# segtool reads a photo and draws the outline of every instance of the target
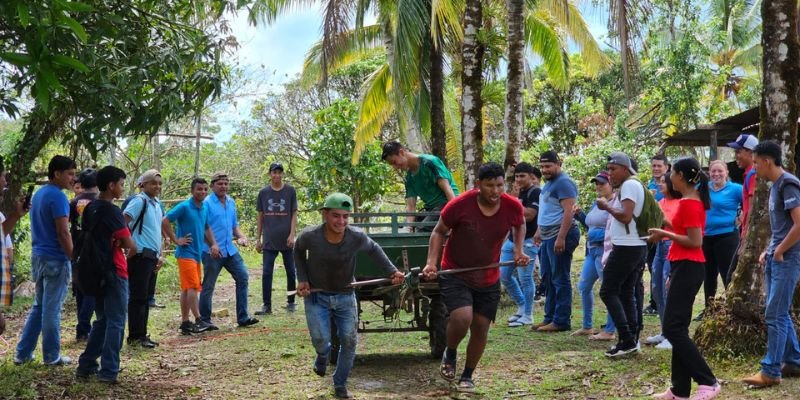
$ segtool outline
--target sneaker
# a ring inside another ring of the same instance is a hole
[[[116,377],[113,378],[98,376],[97,379],[98,382],[109,385],[115,385],[119,383]]]
[[[672,347],[671,343],[667,340],[666,339],[654,347],[657,349],[666,350],[670,350],[673,348]]]
[[[334,388],[334,393],[336,398],[338,398],[349,399],[353,397],[352,395],[345,386],[338,386]]]
[[[319,354],[317,354],[315,361],[313,365],[313,369],[314,373],[321,377],[324,377],[326,373],[326,369],[328,361],[328,358]]]
[[[136,338],[134,339],[128,338],[127,341],[128,346],[139,346],[143,348],[151,349],[157,347],[158,343],[152,342],[147,338]]]
[[[690,398],[677,396],[672,393],[671,388],[668,388],[665,392],[657,394],[652,395],[653,400],[654,399],[661,400],[690,400],[688,399]]]
[[[81,335],[77,335],[75,341],[80,344],[81,343],[86,343],[88,340],[88,335],[83,334]]]
[[[204,322],[208,327],[207,331],[215,331],[220,329],[216,326],[216,325],[211,322]]]
[[[658,335],[651,336],[646,338],[644,342],[647,345],[656,345],[664,341],[665,337],[661,334],[656,334]]]
[[[649,306],[643,310],[643,314],[646,315],[651,316],[658,315],[657,310],[656,308],[651,305]]]
[[[212,324],[199,319],[195,321],[195,328],[196,332],[203,332],[213,330],[212,327],[217,328]]]
[[[91,372],[78,369],[76,369],[75,375],[77,379],[82,380],[87,380],[96,375],[97,371],[91,371]]]
[[[157,308],[161,309],[166,308],[166,306],[158,303],[154,301],[149,303],[149,308]]]
[[[704,310],[694,318],[693,321],[698,322],[702,321],[704,318],[705,310]]]
[[[190,335],[196,333],[197,333],[197,331],[195,325],[190,321],[183,321],[180,326],[180,330],[182,334],[186,335]]]
[[[271,307],[263,306],[262,306],[261,310],[255,312],[255,315],[259,316],[266,315],[270,315],[272,314]]]
[[[69,357],[63,355],[59,357],[59,359],[51,363],[47,363],[44,365],[53,366],[63,366],[72,364],[72,359]]]
[[[785,363],[781,370],[781,374],[783,378],[796,378],[800,377],[800,365],[791,364],[789,363]]]
[[[541,303],[545,301],[545,296],[543,295],[537,295],[539,294],[535,295],[534,300],[535,303]]]
[[[456,387],[459,392],[471,393],[475,392],[475,384],[473,380],[471,378],[461,377]]]
[[[32,358],[27,359],[23,359],[17,358],[15,355],[13,363],[18,366],[34,361],[35,357],[35,356],[30,357]]]
[[[259,320],[255,318],[249,318],[246,320],[238,323],[239,328],[240,327],[245,327],[253,325],[259,322]]]
[[[711,386],[707,385],[698,385],[696,389],[695,393],[691,398],[691,400],[711,400],[719,394],[721,390],[721,386],[719,383],[715,383],[715,384]]]
[[[521,326],[532,325],[532,318],[523,316],[514,321],[509,323],[508,326],[511,327],[519,327]]]
[[[605,356],[611,358],[615,358],[623,356],[632,353],[637,352],[638,348],[637,343],[632,343],[634,342],[628,343],[621,342],[616,345],[608,350],[608,351],[604,353]]]
[[[507,321],[509,324],[514,322],[521,318],[523,316],[520,314],[515,313],[508,317]]]
[[[288,313],[292,313],[295,312],[297,307],[296,303],[287,303],[283,308],[287,310]]]

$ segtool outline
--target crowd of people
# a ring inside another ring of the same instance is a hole
[[[437,280],[448,312],[445,349],[438,373],[464,391],[475,390],[473,374],[483,354],[504,288],[517,308],[506,321],[509,327],[527,327],[542,334],[572,331],[572,260],[584,226],[586,254],[577,287],[582,307],[581,327],[571,334],[614,343],[604,355],[614,359],[641,351],[641,343],[672,351],[671,386],[654,399],[689,399],[693,380],[697,385],[692,399],[707,400],[716,396],[722,387],[689,335],[693,304],[702,284],[706,307],[714,299],[720,275],[724,288],[730,284],[740,250],[757,177],[772,182],[768,204],[772,237],[760,260],[765,267],[767,348],[760,372],[742,380],[758,388],[779,384],[782,378],[800,376],[800,348],[789,311],[800,271],[800,180],[784,170],[781,147],[773,142],[759,143],[755,136],[742,134],[732,143],[738,167],[743,170],[743,186],[730,181],[727,163],[715,160],[705,170],[695,158],[685,157],[670,162],[662,153],[651,158],[651,181],[640,182],[637,162],[624,152],[612,152],[592,180],[597,197],[585,210],[579,203],[578,185],[562,168],[562,158],[553,150],[542,153],[536,166],[524,161],[515,165],[512,190],[506,194],[506,171],[496,163],[482,164],[473,188],[460,194],[449,170],[433,155],[415,154],[396,141],[383,144],[383,160],[404,174],[407,211],[417,211],[419,199],[426,214],[419,219],[433,223],[423,279]],[[166,211],[159,200],[163,179],[157,170],[148,170],[136,180],[140,192],[118,207],[112,202],[123,197],[126,174],[114,166],[82,170],[76,179],[76,164],[69,158],[55,155],[48,167],[48,183],[34,193],[29,207],[23,200],[7,215],[0,214],[2,238],[30,208],[32,239],[32,276],[36,283],[36,296],[16,348],[15,364],[31,362],[40,335],[45,365],[68,365],[72,361],[60,351],[61,308],[73,273],[71,267],[84,246],[94,246],[108,265],[104,291],[99,297],[81,293],[81,284],[71,284],[77,307],[76,339],[87,344],[78,361],[76,376],[116,383],[126,320],[129,346],[158,347],[147,331],[150,307],[155,307],[156,280],[169,246],[174,245],[180,280],[181,333],[188,335],[218,329],[211,318],[214,287],[223,267],[234,277],[236,291],[236,321],[241,328],[260,322],[248,312],[248,271],[237,248],[250,242],[240,228],[235,201],[228,194],[229,176],[222,172],[191,180],[190,197]],[[256,316],[271,315],[273,270],[277,256],[281,254],[287,274],[287,313],[296,311],[295,293],[303,298],[305,315],[315,354],[312,371],[324,377],[331,354],[331,320],[335,323],[340,346],[333,382],[336,397],[352,397],[346,386],[356,351],[357,302],[354,290],[354,257],[365,251],[396,285],[405,279],[379,246],[362,231],[348,224],[355,203],[344,193],[329,194],[321,209],[323,222],[297,233],[298,202],[295,189],[283,181],[284,167],[275,162],[269,168],[270,184],[259,192],[256,248],[262,255],[262,304]],[[594,329],[594,288],[596,281],[607,312],[602,329]],[[661,333],[641,339],[645,315],[652,310],[658,315]],[[0,298],[8,305],[10,262],[4,259]],[[462,374],[456,372],[459,345],[469,335]],[[644,270],[650,271],[651,304],[645,307]],[[79,184],[82,192],[69,201],[63,191]],[[541,318],[536,315],[537,297],[545,297]],[[0,162],[0,183],[4,183]]]

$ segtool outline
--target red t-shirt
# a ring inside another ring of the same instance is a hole
[[[678,205],[677,210],[672,220],[673,232],[679,235],[687,235],[688,228],[700,228],[702,236],[705,226],[705,222],[706,218],[703,204],[700,200],[692,199],[681,199]],[[700,262],[705,262],[705,259],[702,247],[692,248],[688,248],[680,245],[677,241],[673,241],[668,254],[668,261],[686,260]]]
[[[495,263],[499,260],[502,246],[507,237],[509,230],[513,227],[519,227],[524,224],[523,207],[519,200],[503,192],[500,199],[500,206],[497,212],[491,216],[485,216],[478,205],[478,190],[474,189],[464,193],[447,203],[440,215],[441,221],[448,227],[452,229],[445,246],[441,264],[443,270],[461,268],[481,267]],[[494,285],[499,279],[499,267],[485,270],[456,274],[454,276],[465,281],[469,286],[480,288]]]

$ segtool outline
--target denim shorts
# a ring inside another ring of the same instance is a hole
[[[500,281],[490,286],[483,288],[474,288],[469,286],[462,280],[451,276],[441,275],[438,280],[443,301],[449,313],[459,308],[469,306],[473,308],[473,312],[486,317],[493,322],[495,319],[500,298]]]

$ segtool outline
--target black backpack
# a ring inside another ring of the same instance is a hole
[[[99,207],[92,209],[92,214],[90,219],[91,225],[82,230],[76,247],[80,250],[75,261],[75,276],[74,281],[80,290],[84,295],[95,296],[100,296],[105,294],[105,288],[109,278],[109,270],[108,265],[112,264],[112,260],[108,258],[108,254],[104,254],[97,249],[98,244],[94,236],[96,227],[99,222],[97,215]]]

